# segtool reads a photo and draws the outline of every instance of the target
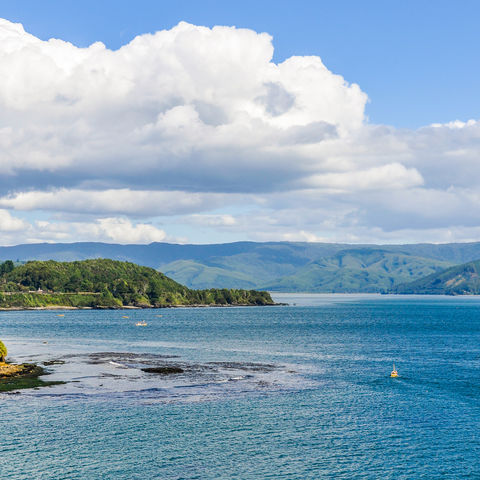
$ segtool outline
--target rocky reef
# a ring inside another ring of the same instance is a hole
[[[22,364],[0,363],[0,392],[7,392],[29,388],[36,388],[59,384],[64,382],[50,382],[42,380],[38,377],[48,374],[42,367],[35,364],[28,363]]]

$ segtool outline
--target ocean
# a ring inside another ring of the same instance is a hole
[[[0,395],[1,477],[9,480],[64,479],[340,479],[447,479],[480,478],[480,297],[433,297],[362,295],[291,295],[274,295],[276,301],[288,302],[290,306],[225,308],[190,308],[108,311],[55,311],[1,312],[0,337],[8,347],[11,361],[50,363],[45,380],[66,380],[66,384]],[[389,378],[394,362],[400,377]],[[146,327],[135,326],[140,320],[148,322]]]

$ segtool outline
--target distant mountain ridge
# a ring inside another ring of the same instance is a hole
[[[222,288],[269,289],[273,291],[320,292],[385,292],[410,281],[414,281],[452,266],[480,259],[480,242],[468,243],[385,245],[290,242],[241,242],[201,245],[184,245],[165,243],[154,243],[147,245],[125,245],[91,242],[80,243],[28,244],[0,248],[0,260],[46,260],[69,261],[99,258],[127,261],[157,269],[178,282],[192,288]]]

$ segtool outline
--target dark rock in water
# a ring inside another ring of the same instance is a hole
[[[159,366],[155,367],[141,368],[143,369],[141,370],[147,373],[152,373],[164,375],[175,374],[183,373],[184,371],[183,369],[177,366]]]
[[[45,366],[61,365],[65,364],[65,361],[56,359],[54,360],[44,361],[43,364]]]

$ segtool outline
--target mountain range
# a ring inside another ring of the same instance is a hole
[[[453,266],[480,259],[480,242],[443,244],[359,245],[328,243],[276,242],[242,242],[203,245],[158,243],[146,245],[125,245],[90,242],[81,243],[27,244],[0,248],[0,260],[45,260],[70,261],[94,258],[106,258],[131,262],[157,269],[182,284],[195,289],[221,288],[266,289],[279,292],[386,292],[395,290],[399,286],[438,273]]]

